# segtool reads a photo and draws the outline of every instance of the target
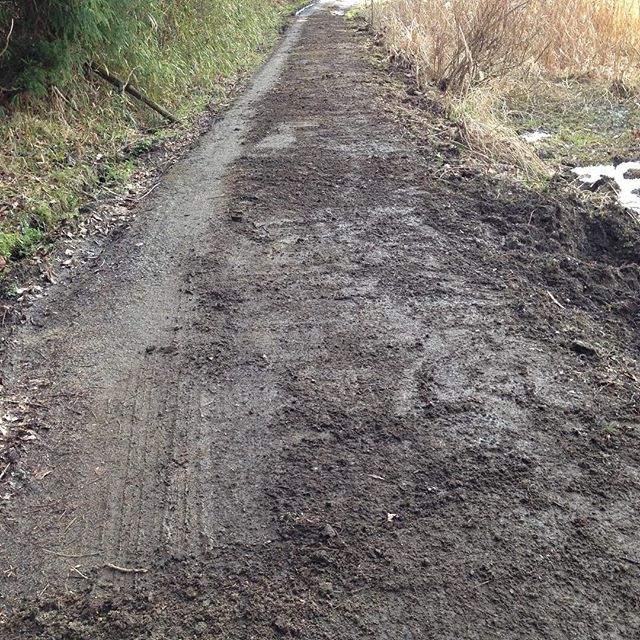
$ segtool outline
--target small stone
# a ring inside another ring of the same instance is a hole
[[[297,635],[298,631],[297,627],[289,620],[282,616],[278,616],[273,622],[274,628],[281,634],[290,636]]]
[[[570,346],[571,350],[580,355],[583,355],[589,357],[598,357],[598,351],[594,346],[587,342],[579,340],[574,340]]]
[[[310,554],[310,558],[312,562],[319,565],[323,565],[327,566],[333,564],[333,560],[326,551],[320,550]]]
[[[318,586],[319,591],[324,594],[327,595],[331,594],[333,591],[333,584],[329,581],[321,581]]]

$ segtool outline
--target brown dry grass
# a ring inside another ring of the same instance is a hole
[[[640,4],[638,0],[389,0],[378,5],[376,15],[387,46],[394,55],[408,60],[413,64],[420,83],[437,83],[441,88],[459,92],[465,91],[478,84],[516,72],[520,75],[538,73],[556,77],[597,76],[619,79],[635,76],[640,68]]]
[[[640,77],[640,0],[377,0],[374,25],[392,57],[411,66],[419,86],[425,89],[435,87],[442,91],[446,105],[457,124],[461,139],[477,154],[514,166],[528,175],[543,176],[549,171],[532,148],[519,137],[500,112],[504,97],[516,86],[524,93],[545,92],[551,83],[575,79],[608,84],[618,91],[632,89]]]

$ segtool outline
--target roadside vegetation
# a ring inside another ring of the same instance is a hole
[[[256,67],[273,44],[293,5],[281,0],[185,0],[178,3],[167,0],[11,0],[0,5],[0,263],[25,256],[63,225],[72,225],[81,210],[101,192],[122,188],[140,166],[140,158],[164,140],[183,136],[210,102],[222,103],[241,77]],[[127,93],[131,86],[177,119],[177,123]],[[104,81],[105,75],[121,81],[118,87]]]
[[[543,179],[558,167],[610,162],[616,158],[640,160],[639,140],[640,136],[640,0],[428,0],[376,0],[370,14],[375,29],[394,61],[410,68],[421,93],[437,95],[456,127],[459,140],[478,154],[519,168],[523,174]],[[547,136],[531,145],[521,135],[534,132]]]

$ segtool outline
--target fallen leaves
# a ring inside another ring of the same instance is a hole
[[[13,476],[19,460],[18,452],[21,444],[37,440],[36,428],[37,424],[35,412],[36,407],[45,407],[37,402],[31,401],[27,396],[5,395],[0,397],[0,481]],[[45,468],[35,472],[34,476],[38,481],[43,479],[52,472]]]
[[[35,433],[32,429],[32,421],[27,412],[5,411],[0,417],[0,446],[5,442],[12,440],[31,441],[36,439]]]
[[[58,278],[51,265],[47,265],[43,271],[42,276],[45,280],[51,284],[55,284]]]
[[[17,298],[17,301],[21,302],[26,300],[24,299],[29,296],[34,298],[41,297],[43,289],[40,285],[29,285],[24,287],[16,287],[13,291]]]

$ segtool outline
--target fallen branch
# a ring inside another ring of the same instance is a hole
[[[104,567],[115,571],[127,574],[132,574],[147,573],[149,569],[143,568],[133,568],[123,567],[113,564],[109,563],[105,563]]]
[[[566,307],[560,303],[557,299],[550,291],[546,291],[546,292],[548,296],[554,304],[555,304],[562,309],[565,309]]]
[[[89,66],[90,70],[104,80],[122,91],[126,92],[160,114],[168,120],[174,123],[178,122],[178,118],[166,110],[153,100],[141,93],[128,83],[113,75],[106,69],[91,62]]]
[[[12,19],[11,22],[10,28],[8,34],[6,38],[6,42],[4,47],[0,53],[0,57],[4,55],[8,49],[9,48],[10,40],[14,27],[14,19]]]

